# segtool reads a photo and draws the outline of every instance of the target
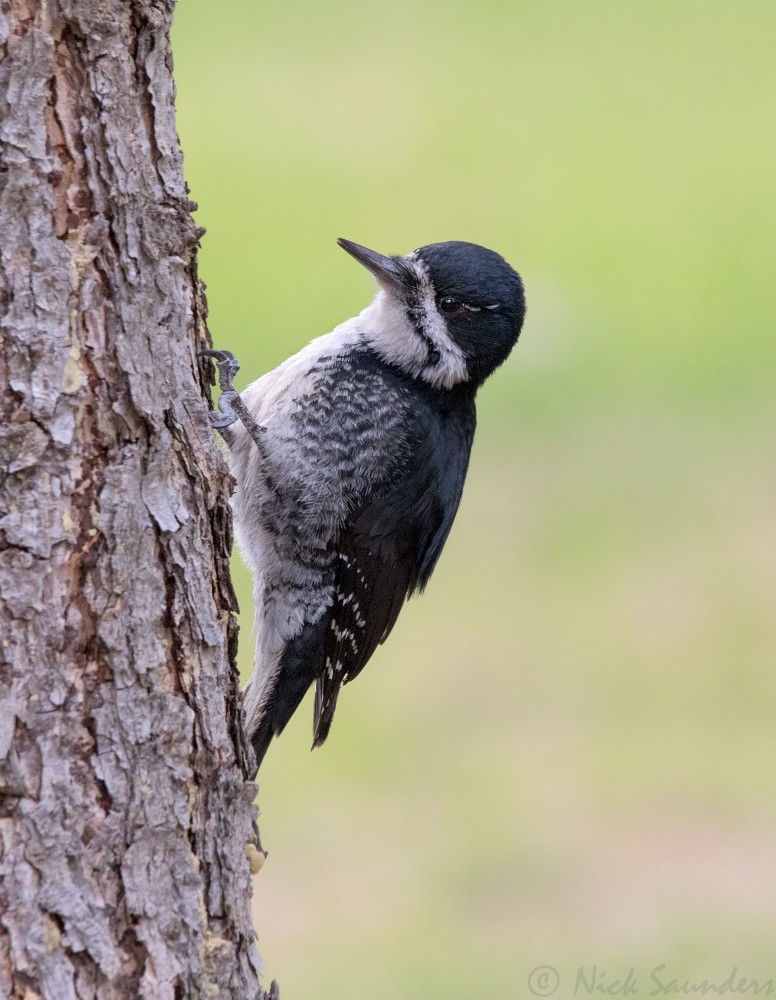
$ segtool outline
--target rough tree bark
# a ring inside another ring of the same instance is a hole
[[[191,217],[175,126],[169,30],[175,0],[0,0],[0,406],[0,991],[2,998],[261,998],[250,912],[250,866],[259,857],[252,782],[246,779],[246,749],[237,713],[234,607],[227,562],[231,531],[226,469],[212,441],[195,354],[208,338],[196,265],[197,231]]]

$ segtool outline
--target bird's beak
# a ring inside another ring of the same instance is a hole
[[[372,250],[343,238],[339,238],[336,243],[367,269],[375,278],[380,286],[384,289],[401,295],[405,293],[413,277],[410,266],[401,258],[384,256]]]

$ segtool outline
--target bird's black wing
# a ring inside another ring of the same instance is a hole
[[[382,641],[388,636],[407,597],[425,586],[441,553],[458,508],[467,468],[474,429],[474,405],[459,412],[441,412],[431,408],[417,414],[408,459],[379,491],[356,503],[339,537],[336,555],[334,603],[328,616],[324,667],[316,685],[313,746],[319,745],[327,738],[341,684],[357,676]]]

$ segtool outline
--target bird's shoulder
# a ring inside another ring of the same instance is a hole
[[[474,396],[463,388],[452,391],[436,389],[384,361],[352,328],[320,338],[273,372],[256,382],[243,397],[265,430],[260,473],[279,488],[289,505],[302,502],[311,527],[324,523],[345,542],[370,551],[375,545],[402,548],[408,540],[420,558],[436,536],[440,521],[449,527],[460,497],[474,430]],[[410,555],[393,551],[391,561]],[[243,451],[233,451],[234,461],[239,462]]]
[[[409,459],[416,449],[443,451],[472,435],[474,410],[473,395],[464,388],[453,392],[435,389],[386,361],[356,330],[346,327],[316,341],[248,389],[244,397],[258,421],[267,428],[269,439],[282,448],[307,452],[307,458],[327,463],[335,455],[346,464],[340,471],[346,475],[352,462],[356,467],[386,459]]]

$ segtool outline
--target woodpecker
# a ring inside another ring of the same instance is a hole
[[[341,685],[355,678],[391,631],[406,599],[424,588],[437,563],[459,506],[475,430],[475,392],[507,357],[518,339],[526,312],[522,278],[496,253],[479,245],[457,241],[430,244],[403,256],[386,256],[342,238],[337,243],[371,273],[379,287],[375,299],[361,313],[318,339],[238,394],[231,383],[239,366],[229,351],[206,351],[218,365],[222,394],[211,420],[226,440],[237,485],[234,500],[235,533],[242,553],[253,574],[257,638],[254,671],[244,694],[245,721],[259,767],[273,737],[282,731],[311,685],[315,684],[313,748],[328,737]]]

